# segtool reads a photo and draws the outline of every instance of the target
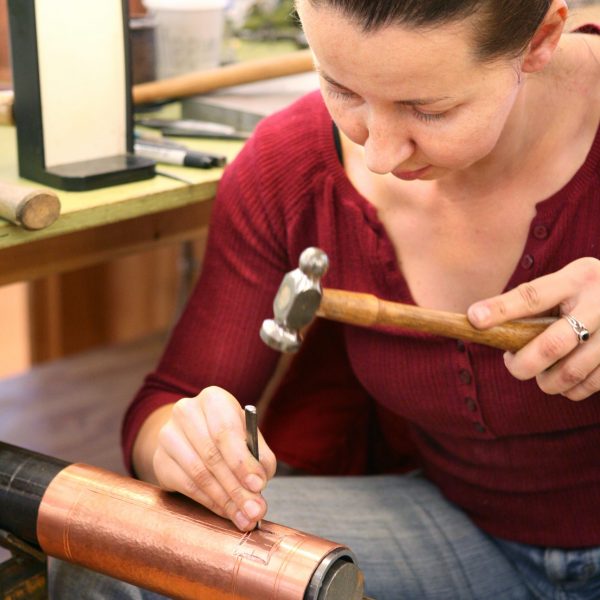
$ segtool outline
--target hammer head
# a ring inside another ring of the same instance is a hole
[[[283,279],[273,303],[274,319],[264,320],[259,334],[266,344],[277,350],[285,352],[294,352],[298,350],[301,342],[299,330],[312,321],[320,304],[322,293],[320,280],[327,270],[329,263],[327,255],[318,248],[308,248],[301,253],[298,268],[286,274]]]

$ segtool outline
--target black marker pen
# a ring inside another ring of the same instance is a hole
[[[171,164],[191,167],[202,168],[223,167],[226,163],[226,157],[180,148],[176,148],[161,144],[147,141],[136,140],[134,143],[134,150],[136,155],[152,159],[160,163]]]

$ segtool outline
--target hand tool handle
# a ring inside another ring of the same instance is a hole
[[[134,104],[144,104],[167,99],[174,99],[207,93],[222,88],[311,71],[314,67],[310,50],[300,50],[277,56],[244,61],[237,63],[191,73],[171,78],[138,84],[133,86],[132,91]],[[10,89],[0,93],[0,125],[9,125],[14,124],[13,108],[13,93]]]
[[[195,72],[167,79],[139,84],[133,87],[133,100],[135,104],[142,104],[167,99],[173,99],[206,93],[221,88],[311,71],[313,67],[312,55],[309,50],[300,50],[278,56],[244,61],[226,66]]]
[[[536,318],[516,320],[485,330],[479,330],[472,326],[465,315],[423,308],[380,299],[370,294],[331,289],[323,289],[323,295],[317,315],[335,321],[362,326],[384,325],[402,327],[424,332],[478,343],[513,352],[517,351],[542,332],[557,319],[554,318]]]
[[[58,197],[54,192],[49,190],[5,183],[0,182],[0,217],[4,218],[27,229],[36,230],[49,226],[59,217],[61,205]]]

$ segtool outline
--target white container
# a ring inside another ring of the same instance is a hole
[[[155,17],[156,23],[156,70],[158,79],[162,79],[218,66],[220,61],[224,24],[226,0],[144,0],[145,5]]]

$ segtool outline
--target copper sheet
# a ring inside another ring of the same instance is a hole
[[[260,528],[248,533],[239,532],[230,522],[217,516],[185,497],[164,492],[153,486],[88,465],[74,464],[61,471],[50,484],[40,506],[37,529],[39,543],[46,553],[177,599],[237,600],[302,600],[312,574],[325,556],[342,546],[265,520]]]

